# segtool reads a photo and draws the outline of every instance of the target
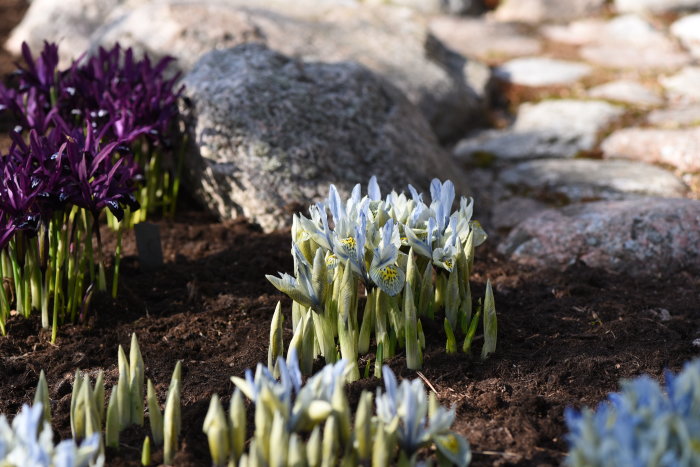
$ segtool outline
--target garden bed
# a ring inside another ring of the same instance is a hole
[[[462,354],[447,356],[439,343],[446,341],[441,325],[425,326],[427,346],[423,376],[438,393],[441,403],[457,407],[456,430],[468,438],[475,455],[472,465],[559,465],[566,451],[563,411],[566,406],[594,405],[616,388],[619,379],[646,372],[659,377],[665,367],[675,370],[698,352],[691,344],[700,328],[700,312],[697,308],[698,278],[682,273],[670,279],[636,280],[591,269],[578,263],[562,273],[534,271],[510,264],[490,249],[488,241],[477,253],[474,294],[481,297],[487,277],[493,281],[499,318],[498,349],[487,361]],[[68,413],[73,374],[77,368],[94,373],[103,368],[108,389],[117,381],[116,349],[119,344],[127,347],[132,331],[138,335],[148,377],[154,381],[162,403],[175,361],[183,359],[183,434],[175,465],[210,465],[207,442],[201,428],[211,394],[219,393],[226,402],[234,389],[229,377],[266,360],[270,322],[276,301],[282,300],[287,312],[291,303],[264,279],[265,274],[292,270],[289,231],[266,234],[243,220],[221,223],[196,210],[180,213],[174,221],[159,221],[166,265],[153,273],[141,271],[133,237],[126,236],[120,297],[116,303],[103,297],[93,306],[98,318],[89,326],[63,326],[55,346],[49,344],[49,332],[38,332],[39,320],[27,321],[16,317],[10,320],[9,336],[0,339],[0,413],[16,413],[23,402],[31,402],[41,368],[46,371],[55,412],[54,429],[63,439],[70,436]],[[108,465],[138,465],[145,429],[133,427],[122,435],[122,450],[108,453]],[[401,377],[416,377],[399,355],[388,362]],[[349,393],[356,397],[362,389],[379,386],[379,380],[362,380],[352,385]],[[291,338],[290,317],[286,316],[285,343]],[[670,311],[671,320],[663,321],[661,308]]]
[[[454,429],[469,440],[474,455],[472,465],[559,465],[567,450],[563,412],[566,406],[595,405],[618,387],[618,380],[646,372],[660,379],[664,369],[679,370],[683,362],[699,353],[691,342],[700,336],[699,278],[683,272],[669,278],[636,279],[592,269],[582,264],[573,264],[565,271],[541,271],[512,264],[496,253],[493,238],[477,250],[473,283],[475,296],[483,296],[486,280],[492,279],[499,322],[497,351],[486,361],[464,354],[446,355],[443,344],[446,340],[442,324],[423,323],[427,346],[423,372],[408,371],[402,354],[386,361],[401,378],[421,377],[444,405],[453,405],[458,413]],[[104,368],[107,389],[117,383],[117,347],[129,345],[131,333],[137,333],[146,368],[146,376],[154,381],[161,404],[176,360],[183,360],[182,414],[183,429],[175,466],[212,465],[202,426],[211,394],[218,393],[226,404],[234,388],[229,378],[266,361],[271,319],[276,302],[281,299],[285,313],[285,344],[291,337],[290,301],[267,281],[264,275],[292,271],[289,230],[266,234],[244,220],[220,223],[186,200],[174,220],[159,220],[165,265],[157,271],[142,271],[132,231],[125,236],[119,299],[96,295],[92,308],[95,314],[88,324],[62,326],[55,345],[50,344],[50,332],[41,329],[39,319],[9,318],[7,337],[0,337],[0,413],[15,415],[23,404],[32,402],[40,370],[46,371],[52,405],[54,432],[62,439],[70,437],[69,407],[74,374],[77,369],[94,374]],[[132,427],[122,433],[120,451],[108,450],[107,465],[140,465],[140,448],[148,428]],[[22,0],[0,0],[0,43],[27,8]],[[381,385],[377,379],[364,379],[350,385],[350,404],[355,405],[361,391]],[[0,51],[0,77],[14,70],[11,57]],[[7,134],[9,122],[0,120],[0,135]],[[5,150],[9,144],[6,136],[0,136],[0,149]],[[162,461],[162,452],[156,451],[153,460]],[[115,239],[104,229],[108,244]]]

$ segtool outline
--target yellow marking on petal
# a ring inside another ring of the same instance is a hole
[[[346,250],[352,251],[356,251],[356,248],[357,244],[355,238],[351,236],[339,240],[339,241],[343,246]]]
[[[449,269],[452,269],[454,264],[453,261],[454,260],[448,259],[445,261],[444,262],[445,266]]]
[[[383,282],[392,283],[396,281],[398,277],[398,271],[396,267],[392,266],[387,266],[379,270],[379,273]]]
[[[452,434],[445,437],[443,444],[449,451],[457,453],[458,452],[460,447],[455,435],[452,435]]]
[[[326,259],[326,263],[327,267],[333,268],[337,266],[338,262],[338,257],[334,254],[330,254]]]

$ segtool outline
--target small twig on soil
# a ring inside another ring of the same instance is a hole
[[[428,379],[425,376],[422,372],[418,371],[416,373],[437,396],[438,394],[438,392]]]
[[[493,451],[482,451],[472,450],[472,453],[477,454],[491,456],[515,457],[521,457],[518,454],[509,452]]]

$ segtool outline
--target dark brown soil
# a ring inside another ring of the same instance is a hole
[[[486,277],[494,283],[499,320],[499,344],[497,352],[487,361],[461,354],[449,357],[444,351],[445,338],[440,326],[426,325],[428,346],[423,374],[445,404],[455,406],[458,414],[456,429],[468,438],[475,453],[473,465],[557,465],[566,451],[562,413],[566,406],[594,405],[617,387],[618,379],[647,372],[660,377],[664,368],[679,369],[682,363],[698,353],[691,344],[700,329],[700,310],[696,307],[700,279],[683,273],[672,278],[640,280],[612,275],[577,264],[562,272],[541,273],[509,264],[487,248],[479,250],[474,279],[476,294],[482,294]],[[181,213],[175,221],[159,221],[167,266],[153,273],[141,272],[132,237],[126,237],[120,297],[116,302],[102,298],[94,307],[98,317],[91,326],[64,326],[56,345],[50,345],[48,332],[38,331],[38,322],[12,318],[8,337],[0,338],[0,412],[12,414],[32,399],[40,368],[46,370],[54,405],[54,429],[63,437],[70,436],[68,411],[73,374],[77,368],[93,374],[104,368],[108,388],[117,381],[117,345],[128,346],[131,332],[138,334],[147,370],[163,401],[172,369],[179,358],[184,364],[182,447],[176,465],[210,465],[207,446],[201,427],[210,396],[215,392],[225,397],[234,389],[228,378],[265,360],[270,319],[277,299],[289,304],[264,278],[264,274],[291,270],[289,232],[265,234],[244,221],[220,223],[199,212]],[[137,465],[144,428],[133,428],[123,435],[123,449],[109,456],[109,465]],[[406,370],[401,355],[389,363],[403,377],[416,378],[416,372]],[[377,380],[356,382],[352,392],[376,386]],[[669,322],[659,319],[662,307],[672,314]]]
[[[422,378],[437,392],[442,403],[457,408],[456,429],[470,441],[476,466],[506,465],[535,466],[559,465],[566,451],[563,411],[566,406],[594,405],[618,387],[618,380],[647,372],[659,378],[665,368],[676,369],[699,352],[690,343],[700,335],[699,278],[683,272],[671,278],[636,279],[613,275],[577,264],[562,272],[539,272],[508,263],[493,251],[491,240],[477,252],[474,292],[482,295],[487,277],[494,283],[499,320],[499,349],[488,361],[462,354],[447,356],[444,351],[445,337],[440,325],[425,325],[428,346]],[[73,376],[76,368],[93,374],[104,368],[108,389],[117,381],[117,345],[128,346],[131,332],[137,332],[148,376],[154,381],[162,403],[175,361],[183,360],[183,432],[176,466],[211,466],[207,444],[201,428],[211,394],[219,393],[226,403],[234,387],[228,378],[266,360],[270,318],[279,299],[289,311],[289,301],[268,284],[263,275],[292,269],[289,231],[266,234],[242,220],[220,223],[187,204],[174,221],[159,221],[166,266],[154,272],[142,272],[131,234],[126,239],[119,300],[98,299],[93,307],[97,317],[89,324],[62,327],[56,345],[50,345],[48,332],[40,331],[38,320],[10,319],[9,336],[0,338],[0,413],[13,414],[32,400],[40,369],[46,370],[53,404],[53,429],[62,438],[70,436],[68,413]],[[109,466],[139,465],[140,449],[147,428],[133,427],[122,434],[120,451],[107,453]],[[22,1],[0,0],[0,42],[24,9]],[[402,355],[389,362],[402,378],[414,378],[420,375],[406,369]],[[378,380],[363,380],[351,386],[351,405],[360,390],[376,387]],[[0,72],[7,73],[6,57],[0,54]],[[669,310],[672,319],[662,322],[660,309]],[[287,325],[286,343],[292,333]],[[163,455],[155,452],[156,463]]]

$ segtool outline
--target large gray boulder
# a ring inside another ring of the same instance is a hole
[[[133,8],[126,8],[115,2],[112,9],[100,9],[102,22],[97,28],[91,20],[83,26],[80,3],[110,3],[103,0],[69,0],[58,2],[50,0],[35,0],[52,3],[51,11],[58,9],[64,12],[58,18],[71,18],[71,24],[65,27],[72,46],[61,49],[77,55],[85,51],[87,47],[108,46],[118,42],[157,57],[172,55],[178,59],[178,67],[187,72],[203,54],[215,49],[224,49],[246,42],[260,42],[287,55],[307,60],[338,61],[356,61],[377,72],[402,90],[423,112],[440,138],[458,136],[483,118],[486,98],[486,87],[491,74],[487,66],[450,51],[429,32],[428,25],[421,15],[405,8],[372,6],[339,0],[128,0]],[[54,28],[52,16],[43,15],[33,19],[27,17],[19,28],[26,32],[31,24],[32,46],[40,45],[42,38],[54,39],[63,36],[61,20]]]
[[[675,273],[681,270],[700,271],[700,201],[685,199],[647,199],[643,200],[605,201],[570,206],[559,210],[554,209],[543,211],[520,223],[498,247],[500,252],[521,263],[547,268],[563,268],[577,261],[582,261],[592,267],[602,268],[634,276]]]
[[[103,23],[105,18],[116,9],[132,8],[148,1],[146,0],[32,0],[28,9],[19,25],[13,30],[5,44],[5,48],[14,55],[20,55],[22,42],[27,42],[32,50],[39,50],[43,45],[44,40],[60,43],[61,65],[67,65],[90,47],[90,37]]]
[[[270,50],[260,44],[245,44],[231,49],[207,53],[184,78],[187,105],[183,109],[196,151],[186,162],[195,194],[214,212],[224,219],[245,215],[268,231],[287,225],[291,222],[290,210],[326,196],[330,182],[346,193],[358,182],[366,183],[372,175],[377,175],[382,187],[404,189],[408,182],[426,189],[431,178],[452,179],[460,193],[466,190],[463,173],[438,145],[428,124],[420,113],[396,88],[361,65],[347,62],[331,64],[296,60]]]

